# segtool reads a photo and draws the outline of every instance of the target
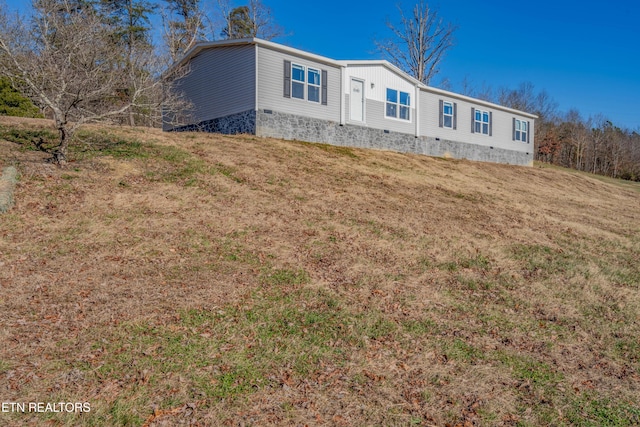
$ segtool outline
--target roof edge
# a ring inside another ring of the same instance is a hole
[[[182,66],[200,52],[209,48],[243,45],[257,45],[311,60],[342,68],[348,68],[349,65],[362,66],[370,65],[377,66],[382,66],[410,81],[417,87],[422,90],[477,104],[534,119],[538,119],[537,115],[511,108],[487,101],[456,93],[426,85],[408,74],[397,66],[386,60],[336,60],[306,51],[270,41],[258,38],[244,38],[240,39],[234,39],[198,42],[184,54],[182,58],[170,67],[163,75],[169,75],[175,70]]]
[[[491,102],[445,90],[429,86],[424,85],[420,88],[423,90],[457,99],[482,105],[490,108],[497,109],[516,114],[530,118],[535,119],[539,118],[537,115],[520,110],[515,109]]]
[[[242,38],[240,39],[235,39],[208,41],[198,42],[185,53],[182,58],[173,65],[170,69],[178,68],[202,51],[211,48],[245,45],[257,45],[313,60],[338,67],[344,67],[339,61],[299,49],[262,39],[258,38]]]

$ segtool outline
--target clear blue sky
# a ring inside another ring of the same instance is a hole
[[[442,77],[448,78],[455,92],[465,77],[478,87],[484,84],[496,88],[503,86],[514,88],[528,80],[539,90],[544,89],[558,102],[560,112],[576,107],[584,117],[601,113],[620,127],[640,131],[640,3],[636,0],[606,2],[589,0],[579,2],[562,0],[516,1],[441,0],[428,3],[437,8],[441,17],[458,26],[455,45],[448,53],[442,64],[440,73],[432,84],[437,85]],[[373,40],[389,36],[385,26],[386,19],[394,21],[398,16],[394,1],[373,0],[365,1],[327,0],[320,2],[292,2],[284,0],[263,0],[272,10],[276,21],[292,35],[275,41],[337,59],[375,59],[381,57],[374,52]],[[415,2],[403,0],[404,7],[410,7]]]
[[[483,86],[516,88],[521,82],[532,82],[538,90],[546,90],[559,105],[560,112],[576,107],[585,118],[601,113],[616,125],[640,132],[640,4],[637,0],[601,2],[595,1],[539,0],[535,2],[511,1],[437,0],[429,2],[429,6],[437,8],[442,18],[458,26],[455,45],[448,53],[442,64],[440,73],[432,83],[436,87],[442,78],[448,78],[452,91],[458,89],[465,78],[478,88]],[[280,0],[261,0],[272,9],[275,20],[289,35],[274,41],[336,59],[380,59],[374,48],[374,40],[390,36],[384,23],[388,20],[397,21],[396,1],[372,0],[326,0],[319,2]],[[10,9],[25,8],[25,0],[6,0]],[[407,9],[415,3],[410,0],[401,0]],[[215,0],[202,0],[205,5],[215,4]],[[244,0],[231,0],[237,5],[244,4]]]

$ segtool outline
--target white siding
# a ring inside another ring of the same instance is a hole
[[[341,68],[337,66],[299,57],[292,54],[279,51],[263,46],[258,46],[258,109],[270,109],[280,112],[333,121],[340,122],[341,90]],[[284,60],[306,67],[327,71],[327,105],[294,98],[287,98],[283,96],[284,78]]]
[[[414,84],[381,64],[373,64],[369,65],[348,65],[346,70],[347,82],[353,77],[364,81],[366,105],[365,110],[365,125],[369,127],[411,134],[415,134],[415,113],[416,101],[415,97],[416,91]],[[409,93],[411,110],[409,121],[385,117],[386,92],[387,88]],[[345,87],[345,95],[349,95],[351,86],[347,83]],[[349,104],[345,110],[349,112]]]
[[[454,96],[449,96],[420,90],[420,135],[439,138],[445,140],[455,141],[529,153],[533,152],[533,140],[534,120],[517,114],[466,100],[458,99]],[[492,136],[471,132],[472,121],[471,108],[492,112]],[[457,129],[439,128],[439,100],[457,104]],[[513,117],[529,122],[531,128],[530,143],[525,143],[518,141],[513,141]]]
[[[250,110],[255,108],[255,51],[253,45],[229,46],[204,50],[190,60],[190,73],[180,81],[179,88],[193,104],[195,112],[194,122],[197,123],[202,121]]]

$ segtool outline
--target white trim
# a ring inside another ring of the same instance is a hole
[[[346,122],[345,115],[346,117],[346,104],[345,93],[346,87],[345,89],[346,83],[346,69],[343,67],[341,67],[340,78],[340,90],[341,88],[340,95],[340,125],[344,125]]]
[[[420,126],[419,101],[420,97],[419,96],[419,87],[416,85],[414,93],[415,97],[415,110],[414,108],[415,115],[415,134],[416,138],[420,136]]]
[[[260,68],[259,67],[259,62],[258,47],[259,46],[255,45],[255,110],[258,111],[259,107],[259,72]]]

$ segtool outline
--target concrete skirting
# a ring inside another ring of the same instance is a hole
[[[349,124],[341,125],[335,122],[293,115],[267,110],[258,110],[256,117],[256,135],[264,137],[271,137],[284,139],[326,143],[341,146],[387,150],[433,156],[526,166],[533,166],[533,152],[528,153],[456,141],[444,140],[424,136],[418,137],[408,134],[371,128]]]
[[[437,139],[433,137],[420,136],[350,124],[341,125],[337,122],[300,116],[266,109],[256,111],[250,110],[235,114],[173,129],[175,131],[200,131],[227,134],[238,134],[243,133],[289,140],[324,143],[339,146],[386,150],[431,156],[527,166],[533,166],[533,152],[524,152],[456,141]]]
[[[230,135],[237,134],[256,134],[256,110],[247,110],[247,111],[209,120],[203,121],[197,124],[188,125],[176,127],[170,130],[173,131],[182,132],[197,131],[213,133],[218,133]]]

